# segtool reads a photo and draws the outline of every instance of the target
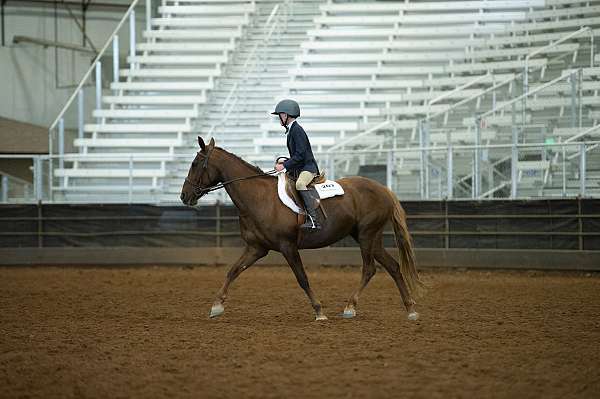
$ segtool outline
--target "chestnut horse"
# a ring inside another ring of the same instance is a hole
[[[197,137],[201,149],[196,155],[182,188],[181,199],[184,204],[194,206],[203,194],[224,187],[239,211],[241,235],[246,244],[242,255],[231,267],[211,309],[210,317],[216,317],[224,313],[224,304],[230,284],[245,270],[272,250],[282,253],[292,270],[300,286],[308,297],[316,314],[316,320],[326,320],[321,304],[310,287],[298,250],[328,246],[349,235],[359,243],[363,262],[362,277],[359,287],[350,297],[344,311],[344,318],[355,317],[358,297],[376,272],[375,259],[383,266],[395,281],[411,321],[419,318],[412,295],[418,296],[422,286],[416,267],[411,237],[407,229],[405,213],[396,197],[389,189],[375,181],[358,176],[339,179],[338,183],[343,187],[345,194],[325,200],[322,204],[327,214],[320,230],[304,232],[299,241],[297,215],[278,199],[277,179],[222,148],[216,147],[213,138],[207,146],[201,137]],[[392,221],[402,266],[384,249],[382,238],[384,227],[388,221]]]

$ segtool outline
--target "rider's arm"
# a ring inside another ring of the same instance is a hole
[[[292,138],[293,144],[293,153],[290,154],[290,158],[284,162],[284,167],[287,169],[293,169],[300,166],[304,165],[305,158],[305,154],[310,145],[306,133],[300,128],[294,130]]]

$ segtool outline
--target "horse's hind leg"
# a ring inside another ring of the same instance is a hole
[[[258,247],[246,246],[242,255],[232,266],[228,272],[224,283],[218,293],[211,309],[210,316],[211,318],[219,316],[224,313],[224,304],[230,284],[245,270],[253,264],[259,259],[265,256],[268,252],[268,250]]]
[[[361,282],[357,290],[350,297],[344,310],[343,317],[346,318],[354,318],[356,314],[355,306],[356,307],[359,297],[362,292],[376,272],[375,261],[374,263],[373,244],[374,240],[370,237],[366,238],[364,236],[359,242],[363,262]]]
[[[297,247],[294,245],[290,244],[282,246],[281,251],[291,268],[300,286],[305,292],[309,299],[316,315],[316,320],[327,320],[327,319],[322,310],[322,306],[319,300],[315,296],[309,284],[307,275],[306,274]]]
[[[405,282],[398,263],[384,248],[382,243],[376,247],[374,252],[375,258],[388,272],[394,280],[400,292],[404,304],[409,315],[408,316],[409,320],[418,320],[418,314],[415,310],[415,301],[413,300]]]

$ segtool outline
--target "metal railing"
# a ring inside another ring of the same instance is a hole
[[[119,33],[128,21],[129,47],[129,53],[132,58],[131,68],[135,67],[132,59],[136,56],[136,8],[143,2],[139,0],[133,0],[131,4],[81,79],[78,85],[50,126],[48,131],[49,149],[49,169],[54,170],[53,160],[57,159],[59,169],[64,167],[65,141],[65,115],[77,98],[77,138],[83,138],[85,118],[85,99],[84,86],[94,75],[95,87],[95,109],[102,109],[102,90],[103,86],[101,58],[107,54],[109,47],[112,47],[113,77],[114,82],[119,82],[120,64],[120,56]],[[145,30],[151,30],[152,0],[145,0]],[[48,177],[48,188],[52,190],[52,172]],[[55,149],[59,156],[54,158]],[[56,129],[57,138],[54,134]]]
[[[127,67],[133,71],[140,67],[140,62],[137,58],[137,43],[141,31],[151,32],[152,26],[153,8],[159,4],[166,5],[165,1],[153,0],[133,0],[120,20],[84,74],[76,88],[51,124],[48,131],[50,169],[63,169],[65,165],[65,151],[72,139],[84,139],[86,119],[93,118],[103,125],[105,117],[93,114],[91,110],[103,110],[103,88],[106,88],[105,80],[118,83],[124,80],[121,70],[123,67],[120,51],[123,46],[121,38],[128,40],[127,54],[129,58]],[[54,187],[52,174],[48,174],[47,186],[50,191]],[[83,89],[92,83],[95,91],[93,96],[88,96],[88,91]],[[106,62],[106,58],[111,59],[112,63],[112,79],[106,79],[107,72],[111,69],[111,64]],[[193,111],[197,113],[199,104],[193,103]],[[187,125],[190,125],[190,116],[185,116]],[[208,78],[211,84],[214,78],[211,74]],[[72,131],[68,130],[67,125],[73,126]]]
[[[455,145],[432,147],[417,147],[382,150],[339,151],[334,154],[325,153],[327,166],[333,164],[332,158],[340,157],[345,160],[353,156],[351,163],[355,165],[354,173],[359,165],[370,165],[377,164],[386,165],[386,184],[393,189],[393,180],[408,180],[408,174],[402,174],[402,167],[397,163],[404,158],[413,160],[411,167],[413,181],[417,183],[411,197],[424,199],[443,198],[451,199],[464,197],[453,195],[453,190],[463,183],[473,180],[476,154],[488,153],[489,162],[488,173],[488,186],[485,191],[475,192],[475,185],[471,183],[468,198],[479,199],[494,198],[494,194],[503,189],[510,189],[510,192],[503,193],[500,197],[516,199],[520,198],[539,197],[543,198],[545,194],[521,194],[534,191],[525,181],[525,175],[539,175],[540,191],[560,191],[547,195],[562,197],[592,195],[596,197],[600,195],[600,175],[593,177],[597,180],[585,182],[588,169],[587,159],[592,151],[597,157],[593,173],[598,174],[598,162],[600,162],[600,143],[595,141],[584,142],[546,143],[507,144]],[[419,155],[424,152],[441,161],[435,164],[438,172],[437,185],[442,188],[435,197],[422,191],[423,171]],[[506,164],[509,160],[520,172],[509,176],[494,168],[501,164]],[[557,174],[561,184],[543,187],[543,186],[553,174]],[[532,154],[537,157],[541,154],[546,154],[545,160],[527,161]],[[327,170],[330,176],[338,177],[334,171]],[[410,193],[394,190],[401,196]],[[572,187],[574,181],[577,181],[577,188]],[[591,195],[588,189],[594,190]]]
[[[529,60],[533,57],[547,51],[568,40],[572,39],[585,33],[589,34],[590,40],[590,67],[594,67],[594,32],[592,28],[585,26],[578,30],[567,35],[556,41],[552,42],[547,45],[529,53],[525,58],[523,73],[523,95],[529,91]],[[523,112],[525,112],[527,95],[523,97]]]
[[[246,58],[242,68],[245,72],[242,78],[236,81],[228,93],[221,107],[221,114],[217,121],[212,124],[207,136],[212,137],[217,129],[227,121],[230,114],[244,97],[247,90],[246,86],[248,83],[250,75],[264,69],[266,62],[265,50],[271,42],[274,35],[280,36],[281,31],[285,31],[290,15],[292,4],[292,0],[286,0],[281,3],[276,4],[273,8],[263,27],[262,32],[263,38],[254,45]]]
[[[15,200],[15,198],[20,199],[25,201],[32,200],[33,196],[33,186],[32,182],[13,176],[0,170],[0,203],[8,203]]]
[[[449,113],[470,102],[477,100],[478,101],[491,92],[493,96],[491,109],[484,113],[475,117],[474,121],[475,145],[481,144],[481,132],[482,122],[487,116],[496,114],[500,110],[512,105],[513,144],[518,143],[518,134],[515,104],[520,100],[522,108],[520,124],[524,126],[527,122],[527,114],[526,99],[559,82],[566,79],[574,80],[574,71],[568,72],[551,81],[538,86],[534,90],[529,90],[529,78],[530,68],[529,61],[535,56],[553,49],[565,42],[583,34],[590,34],[590,66],[594,67],[594,31],[588,27],[584,27],[574,32],[570,33],[547,45],[536,49],[530,52],[525,56],[523,72],[490,87],[486,89],[481,93],[462,100],[452,105],[447,109],[428,116],[419,124],[421,133],[423,125],[429,126],[429,121],[444,114],[444,125],[448,122]],[[522,77],[523,81],[523,95],[497,106],[496,90],[509,84],[508,92],[512,94],[515,82]],[[475,157],[472,183],[474,187],[474,198],[481,198],[480,154],[476,153]],[[428,177],[426,161],[427,154],[425,152],[422,156],[423,161],[421,186],[423,191],[423,195],[427,197],[427,190],[429,186],[427,181]],[[446,98],[459,92],[483,80],[487,75],[483,75],[474,79],[466,84],[455,89],[447,94]],[[583,107],[581,99],[582,94],[581,85],[581,71],[578,75],[579,83],[579,121],[578,126],[582,128],[582,111]],[[423,139],[427,139],[427,134],[420,134],[420,147],[428,145]],[[563,58],[569,51],[554,58],[548,62]],[[513,165],[511,174],[516,175],[516,165]],[[546,64],[534,68],[545,70]],[[515,197],[516,193],[512,191],[511,197]],[[511,185],[512,189],[516,190],[516,185]],[[448,138],[447,145],[451,145]],[[571,125],[575,125],[574,119]]]
[[[590,33],[590,66],[593,67],[594,63],[594,34],[593,29],[586,27],[582,28],[544,46],[531,51],[524,57],[524,67],[523,72],[512,76],[512,77],[504,80],[497,84],[494,82],[492,86],[486,89],[481,93],[462,100],[452,105],[447,109],[427,116],[425,119],[429,120],[444,114],[446,123],[448,113],[461,106],[474,100],[477,100],[505,85],[513,82],[522,77],[523,81],[523,94],[528,92],[528,86],[530,69],[529,62],[534,56],[547,52],[565,41],[570,40],[584,33]],[[451,91],[435,98],[428,102],[428,106],[457,94],[478,83],[491,75],[489,71],[487,74],[476,77],[472,80],[462,85],[457,87]],[[578,49],[574,51],[565,51],[564,54],[552,58],[549,62],[562,58],[566,55],[576,52]],[[532,71],[541,70],[546,68],[548,64],[543,64],[535,67]]]
[[[593,68],[594,62],[593,56],[594,52],[593,30],[588,27],[584,27],[576,31],[568,34],[560,39],[545,46],[533,50],[526,55],[524,61],[524,71],[515,75],[498,83],[494,82],[492,86],[478,94],[459,101],[457,103],[450,105],[448,109],[426,116],[425,120],[431,120],[445,114],[445,122],[447,122],[447,117],[448,113],[471,101],[477,100],[491,93],[493,93],[499,88],[523,78],[524,94],[528,92],[528,86],[530,69],[529,62],[531,58],[554,48],[560,44],[584,33],[589,32],[591,36],[591,65]],[[430,105],[457,94],[466,89],[478,83],[490,75],[488,71],[488,74],[479,76],[447,93],[444,95],[434,99],[428,103]],[[566,51],[565,53],[551,59],[549,62],[562,58],[574,51]],[[545,69],[548,64],[543,64],[535,67],[532,71]]]
[[[79,84],[73,93],[50,126],[49,130],[56,128],[60,121],[75,99],[80,95],[82,87],[90,77],[93,71],[96,71],[96,92],[97,106],[100,106],[99,99],[101,95],[102,80],[101,79],[101,58],[106,52],[112,42],[113,60],[116,64],[114,70],[116,79],[118,82],[119,60],[119,47],[118,34],[125,23],[129,20],[130,34],[130,52],[131,56],[135,56],[135,46],[136,42],[135,27],[135,8],[141,0],[134,0],[116,27],[82,78]],[[147,29],[150,29],[151,0],[146,0],[146,7]]]
[[[379,166],[381,181],[397,193],[401,198],[442,199],[528,198],[550,196],[562,197],[587,196],[600,197],[600,141],[573,141],[560,143],[495,144],[481,145],[452,145],[448,146],[363,150],[341,150],[333,152],[315,153],[316,158],[324,165],[330,180],[350,175],[363,174],[360,169],[361,165]],[[192,162],[189,155],[149,156],[130,154],[113,154],[109,160],[91,155],[0,155],[0,159],[33,159],[33,183],[28,196],[12,200],[19,202],[78,202],[68,198],[70,194],[77,193],[83,187],[71,181],[61,182],[53,187],[47,186],[48,176],[53,171],[49,168],[50,162],[110,161],[113,170],[120,170],[117,175],[110,173],[105,176],[112,181],[104,186],[83,186],[85,201],[94,202],[155,203],[178,203],[179,192],[169,192],[168,187],[173,183],[182,184],[186,175],[166,173],[163,164],[175,160]],[[472,183],[475,155],[486,152],[489,165],[485,189],[478,193]],[[420,154],[425,151],[432,157],[431,169],[438,171],[431,174],[431,191],[426,196],[420,189]],[[509,175],[493,168],[509,163],[517,165],[519,173]],[[350,161],[352,168],[348,171],[336,170],[335,165],[339,160]],[[207,196],[208,202],[225,198],[224,194]],[[532,181],[541,186],[536,187],[529,185]],[[111,194],[114,198],[106,200]]]
[[[578,133],[573,136],[570,137],[565,140],[565,143],[567,143],[575,141],[585,136],[591,135],[591,134],[597,132],[595,131],[600,131],[600,124],[598,124],[582,131],[582,132]]]
[[[483,113],[475,117],[475,126],[476,144],[479,144],[481,139],[481,128],[486,117],[496,114],[497,112],[512,106],[513,128],[512,140],[513,152],[519,141],[519,137],[515,119],[516,113],[515,105],[521,102],[521,106],[526,106],[526,99],[539,93],[567,79],[573,79],[576,72],[572,71],[566,71],[559,76],[545,83],[539,85],[532,89],[509,101],[502,103]],[[474,192],[476,197],[480,195],[481,175],[479,174],[480,154],[475,155],[475,168],[474,172],[475,176],[474,182],[475,186]],[[511,174],[513,181],[518,172],[516,163],[517,157],[513,155],[512,157],[513,161],[511,167]],[[524,125],[526,122],[525,114],[527,110],[523,108],[521,124]],[[516,197],[516,185],[512,185],[511,198]],[[579,106],[582,107],[581,100]],[[579,114],[582,115],[581,108]],[[581,126],[581,118],[579,124]]]
[[[522,79],[528,86],[529,73],[538,70],[544,70],[550,62],[564,58],[567,55],[576,53],[578,49],[565,51],[557,56],[550,59],[547,63],[543,63],[532,68],[530,67],[529,62],[534,56],[550,51],[566,41],[570,40],[585,33],[590,34],[591,48],[591,65],[594,66],[594,31],[588,27],[584,27],[576,31],[568,34],[555,41],[543,46],[530,51],[524,58],[524,72],[513,74],[497,83],[493,74],[489,70],[486,74],[475,77],[471,80],[458,86],[452,90],[426,101],[427,106],[436,104],[443,100],[454,97],[468,89],[488,79],[492,79],[492,85],[484,89],[478,93],[448,105],[445,109],[432,113],[427,112],[426,117],[418,121],[419,136],[420,140],[419,145],[424,148],[429,144],[422,141],[427,136],[422,134],[422,126],[428,125],[430,121],[443,115],[444,119],[443,124],[446,125],[450,114],[468,103],[477,102],[477,108],[485,96],[492,94],[493,98],[492,103],[492,108],[496,108],[496,93],[500,89],[508,85],[508,91],[512,93],[515,83]],[[392,120],[388,120],[378,125],[377,125],[344,140],[335,145],[335,149],[343,148],[359,139],[377,133],[382,130],[389,129],[393,122]],[[523,114],[521,123],[525,123],[527,115]]]

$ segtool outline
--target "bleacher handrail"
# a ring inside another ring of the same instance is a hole
[[[597,130],[600,130],[600,123],[596,125],[591,127],[565,140],[564,143],[567,143],[572,142],[584,136],[588,135]]]
[[[246,82],[251,73],[254,72],[259,60],[259,47],[262,50],[270,41],[277,26],[282,12],[288,13],[290,0],[285,0],[282,7],[278,2],[273,8],[262,30],[266,35],[265,39],[258,42],[253,46],[243,65],[244,74],[242,78],[236,81],[228,93],[221,107],[221,116],[218,121],[212,124],[207,137],[212,137],[217,127],[221,126],[227,119],[238,102],[239,98],[240,82]],[[252,64],[252,68],[248,68],[249,64]]]
[[[473,85],[478,83],[482,80],[491,76],[490,71],[487,74],[481,75],[474,79],[468,82],[456,87],[456,88],[437,97],[427,102],[429,106],[434,104],[440,101],[464,90]]]
[[[529,62],[531,58],[548,50],[555,47],[564,42],[582,34],[583,33],[588,32],[590,36],[590,44],[591,60],[590,67],[593,67],[594,59],[594,34],[593,29],[587,26],[584,26],[578,30],[567,35],[556,41],[552,42],[552,41],[547,45],[537,49],[529,53],[525,58],[525,71],[526,75]]]
[[[520,77],[520,74],[518,74],[510,77],[492,85],[481,92],[469,97],[468,97],[453,104],[446,109],[427,116],[425,119],[425,121],[435,118],[441,115],[446,114],[451,111],[469,102],[477,99],[496,89],[514,81]],[[487,76],[486,74],[482,76]]]
[[[449,106],[445,109],[430,115],[429,114],[423,119],[419,123],[425,123],[441,115],[447,115],[453,110],[465,104],[478,99],[499,88],[515,81],[521,77],[524,73],[519,73],[500,82],[496,83],[479,93],[461,100]],[[389,127],[392,121],[388,120],[383,122],[341,142],[328,149],[328,153],[335,151],[359,139],[368,135],[373,134],[382,129]],[[576,36],[588,31],[592,31],[592,48],[593,46],[593,32],[589,27],[584,27],[577,31],[573,32],[558,40],[547,45],[531,51],[526,57],[526,62],[527,68],[529,58],[544,52]],[[461,92],[489,77],[492,76],[489,72],[473,79],[459,86],[454,89],[435,98],[428,102],[427,105],[432,105],[437,102]],[[534,94],[541,89],[537,88],[531,93]],[[497,111],[495,105],[491,113]],[[537,69],[545,67],[541,65],[536,68]]]
[[[588,146],[589,142],[587,143],[583,142],[579,142],[580,146],[578,147],[584,146],[583,151],[586,153],[599,147],[600,147],[600,143],[592,144]],[[575,158],[580,157],[582,153],[582,152],[581,148],[580,151],[574,153],[569,156],[566,157],[566,159],[571,160]]]
[[[523,93],[527,93],[529,90],[529,60],[533,57],[552,48],[553,48],[562,43],[584,33],[588,33],[590,37],[590,67],[594,67],[594,32],[592,28],[584,25],[582,28],[565,36],[560,39],[553,42],[532,52],[525,57],[525,63],[523,73]],[[527,97],[523,97],[524,104],[523,105],[523,112],[525,112]]]
[[[515,75],[511,78],[505,80],[499,84],[492,86],[496,88],[516,80],[523,76],[525,71],[529,71],[529,60],[534,56],[545,52],[568,40],[585,32],[591,32],[591,41],[592,67],[593,65],[593,56],[594,52],[593,45],[593,30],[588,27],[583,27],[577,31],[572,32],[564,37],[545,46],[537,48],[526,55],[525,60],[524,72]],[[448,112],[470,101],[476,100],[490,92],[489,88],[483,92],[469,98],[460,101],[451,106],[447,110],[438,112],[432,115],[428,115],[425,119],[430,120]],[[445,98],[460,92],[465,89],[477,83],[490,74],[481,75],[449,92]],[[442,96],[435,98],[436,102],[441,100]],[[545,66],[538,66],[534,69],[540,69]],[[431,105],[432,101],[428,104]]]
[[[445,115],[457,108],[465,104],[478,99],[499,88],[505,85],[515,81],[523,76],[525,72],[522,72],[493,85],[487,88],[480,93],[474,95],[463,99],[451,105],[446,109],[428,115],[419,122],[424,123],[445,114]],[[586,32],[590,32],[591,38],[592,66],[593,64],[593,30],[588,27],[583,27],[577,31],[572,32],[558,40],[551,43],[545,46],[537,48],[529,53],[525,58],[525,67],[524,71],[529,69],[529,59],[537,55],[545,52],[557,46],[562,43]],[[484,80],[492,76],[489,72],[485,74],[478,76],[448,92],[441,95],[427,102],[427,105],[432,105],[442,100],[455,95]],[[354,141],[354,137],[362,137],[369,134],[376,133],[376,131],[387,126],[387,124],[383,124],[377,129],[371,128],[339,144],[344,144]],[[545,68],[545,65],[538,65],[534,70]],[[525,97],[519,97],[521,100]]]
[[[566,72],[563,72],[560,76],[540,85],[529,91],[522,94],[517,97],[510,100],[502,103],[483,113],[478,115],[476,119],[483,120],[487,116],[496,113],[496,112],[522,100],[543,90],[554,85],[560,81],[569,78],[573,75],[573,71],[570,70]]]
[[[75,90],[52,123],[49,128],[49,130],[53,130],[57,125],[75,99],[92,72],[96,67],[96,65],[108,48],[137,5],[140,0],[133,0],[130,6],[125,13],[116,27],[94,59],[87,71],[83,76]],[[148,5],[152,0],[146,0],[148,9],[149,9]]]
[[[278,11],[279,7],[279,4],[276,4],[273,8],[270,14],[265,23],[265,26],[269,26],[270,23],[273,18]]]
[[[29,197],[32,193],[33,184],[30,182],[0,170],[0,203],[5,203],[9,202],[9,193],[14,186],[21,187],[23,188],[23,197],[25,198]]]
[[[5,176],[9,178],[11,180],[13,180],[18,183],[24,185],[31,185],[32,183],[28,181],[21,178],[15,176],[2,170],[0,170],[0,176]]]

